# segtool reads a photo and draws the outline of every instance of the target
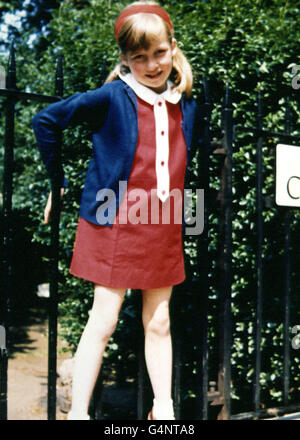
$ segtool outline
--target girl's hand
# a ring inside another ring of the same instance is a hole
[[[50,191],[47,202],[44,212],[44,224],[48,224],[50,216],[52,205],[51,201],[52,197],[52,191]],[[63,196],[65,188],[61,188],[61,199]]]

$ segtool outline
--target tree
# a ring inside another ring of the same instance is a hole
[[[13,37],[16,40],[21,39],[23,31],[34,33],[37,37],[35,45],[41,44],[43,35],[47,33],[47,26],[52,17],[53,11],[58,8],[61,2],[54,0],[14,0],[9,2],[0,2],[0,23],[4,23],[7,12],[8,13],[16,15],[21,23],[21,27],[17,27],[13,25],[9,25],[8,28],[7,38],[2,41],[1,44],[3,48],[7,49]]]

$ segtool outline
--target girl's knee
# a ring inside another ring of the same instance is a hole
[[[89,321],[89,325],[93,330],[97,337],[103,340],[108,340],[111,336],[117,327],[119,314],[126,291],[125,289],[110,288],[98,285],[96,285],[95,288],[94,302],[90,314]]]
[[[92,309],[89,319],[88,324],[91,329],[96,337],[97,338],[106,341],[108,341],[114,332],[117,326],[118,322],[118,315],[114,313],[109,314],[105,312],[101,314],[95,313]]]
[[[161,336],[165,336],[169,334],[170,330],[170,323],[169,308],[167,302],[159,306],[152,314],[147,311],[143,311],[143,324],[145,332],[149,332]]]

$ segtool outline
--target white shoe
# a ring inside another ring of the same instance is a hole
[[[173,401],[171,398],[169,401],[163,402],[159,402],[155,399],[154,398],[153,403],[152,414],[151,414],[154,420],[175,420],[173,405]]]
[[[67,420],[90,420],[90,416],[87,414],[77,414],[71,411],[68,413]]]

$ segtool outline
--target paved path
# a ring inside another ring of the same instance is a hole
[[[48,345],[47,322],[27,326],[23,326],[21,330],[27,334],[26,340],[19,344],[15,343],[12,357],[8,362],[8,420],[47,420],[47,393]],[[58,421],[66,419],[66,414],[61,411],[58,404],[57,417]],[[69,358],[68,354],[58,355],[58,368],[64,359]],[[59,349],[62,343],[58,343]]]

